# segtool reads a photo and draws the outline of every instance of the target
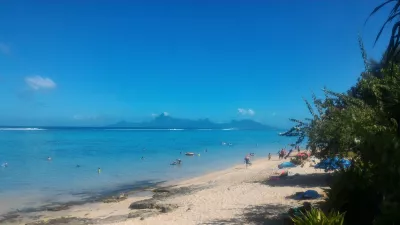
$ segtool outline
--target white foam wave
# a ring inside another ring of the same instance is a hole
[[[37,128],[0,128],[0,131],[38,131],[45,130],[47,129]]]
[[[108,129],[104,129],[104,130],[117,131],[162,131],[179,130],[185,130],[183,129],[149,129],[133,128],[112,128]]]

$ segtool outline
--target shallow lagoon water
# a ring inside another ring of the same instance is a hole
[[[0,202],[8,202],[0,205],[0,214],[12,210],[36,206],[50,202],[57,202],[74,201],[87,197],[104,193],[132,188],[137,184],[147,184],[191,177],[226,168],[233,165],[243,163],[244,156],[250,152],[254,152],[257,157],[267,156],[269,152],[274,154],[281,148],[290,143],[290,139],[278,136],[278,130],[261,131],[215,130],[144,130],[122,129],[4,129],[0,130],[0,163],[8,162],[8,167],[0,167]],[[178,158],[182,159],[182,166],[171,166],[170,163]],[[201,154],[190,157],[183,155],[187,151]],[[221,142],[232,143],[233,146],[221,145]],[[101,173],[97,172],[101,167]],[[52,160],[48,161],[49,156]]]

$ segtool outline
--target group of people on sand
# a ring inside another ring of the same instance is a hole
[[[285,148],[282,149],[278,152],[279,160],[283,159],[285,157],[286,153],[287,153]]]
[[[278,153],[279,159],[285,159],[290,155],[293,150],[297,150],[299,154],[300,152],[300,146],[296,145],[295,147],[289,150],[289,152],[287,152],[285,148],[281,149]]]

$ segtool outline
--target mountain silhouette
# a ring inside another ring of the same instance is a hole
[[[149,122],[131,123],[132,122],[122,121],[108,126],[106,127],[121,128],[130,128],[153,129],[222,129],[259,130],[272,129],[272,127],[265,125],[255,121],[249,119],[241,120],[233,120],[228,123],[215,123],[207,119],[202,119],[196,120],[175,118],[165,114],[164,112]]]

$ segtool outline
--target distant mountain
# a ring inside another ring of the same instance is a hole
[[[215,123],[207,119],[193,120],[176,118],[166,115],[163,113],[148,122],[134,123],[123,121],[108,126],[106,127],[121,128],[131,128],[154,129],[230,129],[253,130],[259,130],[272,129],[272,127],[265,125],[249,119],[243,120],[233,120],[228,123]]]

